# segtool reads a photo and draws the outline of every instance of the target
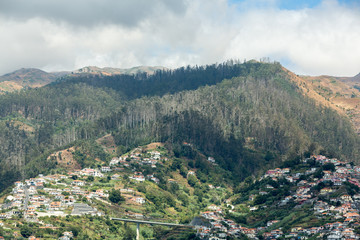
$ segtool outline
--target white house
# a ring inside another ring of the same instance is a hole
[[[102,166],[101,168],[101,172],[108,172],[112,171],[110,167],[108,166]]]
[[[143,204],[145,203],[145,199],[141,197],[136,197],[135,201],[136,199],[136,203]]]

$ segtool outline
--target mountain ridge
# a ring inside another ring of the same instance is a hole
[[[71,74],[80,74],[84,73],[95,74],[99,74],[107,76],[123,74],[133,74],[142,73],[144,72],[148,74],[152,74],[156,71],[161,70],[166,70],[167,68],[159,66],[140,66],[129,68],[121,68],[103,67],[103,68],[95,66],[88,66],[81,68],[71,72]]]
[[[102,68],[94,66],[87,66],[85,67],[71,71],[47,72],[43,70],[35,68],[22,68],[6,74],[0,76],[0,92],[11,92],[20,90],[26,88],[33,88],[42,87],[55,81],[60,78],[68,76],[73,76],[90,74],[92,75],[97,74],[107,76],[126,74],[132,75],[133,74],[145,73],[150,75],[159,70],[166,70],[167,68],[159,66],[140,66],[129,68],[116,68],[106,67]]]
[[[358,82],[359,84],[360,80],[360,73],[350,79],[353,80],[351,81]]]

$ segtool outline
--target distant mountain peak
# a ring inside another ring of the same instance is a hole
[[[101,68],[96,66],[87,66],[71,72],[47,72],[40,69],[34,68],[22,68],[7,74],[0,76],[0,92],[11,92],[19,90],[28,87],[32,88],[37,87],[41,87],[53,82],[60,77],[68,75],[90,74],[94,74],[108,76],[123,74],[130,74],[130,75],[144,72],[150,75],[159,70],[166,70],[167,68],[159,66],[139,66],[131,68],[126,69],[106,67]]]
[[[40,87],[50,83],[56,80],[57,76],[54,74],[45,72],[45,71],[35,68],[22,68],[13,72],[0,76],[0,91],[6,92],[10,92],[21,89],[25,87]]]
[[[125,69],[121,68],[103,67],[103,68],[95,66],[88,66],[81,68],[72,72],[72,74],[95,74],[108,75],[129,74],[134,74],[138,73],[145,72],[148,74],[153,74],[154,72],[158,70],[162,70],[166,69],[165,67],[157,66],[139,66]]]
[[[357,76],[352,77],[352,81],[356,82],[360,82],[360,73],[356,75]]]
[[[36,73],[46,73],[44,74],[48,73],[40,69],[36,68],[21,68],[19,69],[14,71],[10,73],[4,74],[4,75],[0,77],[1,78],[9,76],[13,76],[19,74]]]

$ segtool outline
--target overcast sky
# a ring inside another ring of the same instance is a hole
[[[72,70],[86,66],[113,67],[125,68],[142,65],[177,67],[185,65],[200,65],[222,62],[228,59],[251,60],[266,57],[279,62],[297,74],[318,75],[353,76],[360,72],[360,0],[199,0],[14,0],[0,0],[0,75],[25,67],[34,67],[49,71]]]

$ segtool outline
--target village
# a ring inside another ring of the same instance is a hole
[[[268,178],[276,182],[284,177],[288,182],[296,184],[296,190],[290,195],[283,198],[277,205],[283,206],[290,202],[296,203],[296,207],[300,207],[309,204],[315,216],[320,219],[326,219],[330,221],[322,226],[313,226],[309,228],[297,227],[292,227],[289,232],[285,232],[280,228],[275,227],[280,224],[281,220],[275,219],[267,222],[265,226],[254,228],[249,228],[237,224],[232,220],[224,218],[226,209],[231,212],[234,207],[228,200],[223,206],[210,205],[206,211],[200,214],[210,222],[210,226],[206,227],[202,226],[198,228],[199,235],[205,239],[226,239],[227,236],[233,236],[238,237],[246,235],[250,239],[259,239],[259,235],[264,239],[307,239],[316,235],[324,239],[332,240],[343,239],[360,239],[359,232],[354,232],[360,225],[360,217],[359,213],[360,201],[360,194],[355,192],[352,196],[348,194],[341,194],[337,197],[329,199],[330,203],[320,200],[325,196],[336,191],[341,186],[349,183],[359,187],[360,171],[360,167],[334,159],[330,159],[320,155],[302,161],[305,162],[310,160],[315,162],[319,166],[335,166],[334,171],[327,170],[323,170],[318,179],[312,175],[319,171],[319,167],[314,167],[302,172],[293,171],[291,168],[278,168],[267,171],[260,179],[261,180]],[[249,211],[260,211],[261,206],[254,204],[255,197],[267,194],[275,189],[273,186],[267,184],[263,190],[258,190],[256,194],[249,195]],[[324,186],[320,190],[318,195],[313,193],[312,188],[319,185]],[[301,180],[311,176],[313,181]]]
[[[140,158],[140,153],[135,150],[133,154],[122,157],[116,157],[111,160],[108,166],[101,166],[99,169],[87,168],[71,171],[63,174],[45,175],[41,174],[37,177],[15,182],[10,194],[6,196],[3,204],[0,204],[0,227],[7,227],[6,219],[19,219],[23,218],[26,222],[35,222],[51,228],[51,225],[43,223],[39,218],[47,216],[57,216],[64,217],[68,215],[77,216],[85,215],[100,216],[104,216],[103,212],[91,206],[94,200],[100,201],[108,205],[112,204],[109,200],[109,189],[105,190],[94,186],[94,180],[97,179],[101,182],[107,182],[111,180],[119,180],[124,177],[124,168],[130,168],[130,163],[136,163],[142,165],[148,165],[155,169],[160,163],[160,152],[156,151],[150,152],[148,157]],[[121,195],[125,198],[125,203],[130,205],[137,206],[143,205],[146,201],[144,195],[132,188],[120,188]],[[151,174],[145,176],[140,172],[134,170],[130,170],[131,175],[127,179],[136,182],[151,181],[155,183],[160,181]],[[126,215],[131,218],[144,218],[143,214],[134,212],[127,212]],[[62,239],[71,239],[73,236],[71,232],[64,232]],[[161,161],[167,161],[166,157]],[[16,237],[20,233],[15,233]]]
[[[239,238],[245,236],[250,239],[275,239],[279,238],[294,239],[306,239],[316,235],[329,240],[342,239],[360,239],[356,230],[360,225],[359,207],[360,203],[360,195],[357,191],[350,194],[343,194],[329,198],[329,196],[342,186],[348,184],[352,186],[360,187],[360,167],[334,159],[330,159],[320,155],[302,160],[304,162],[313,161],[313,167],[299,171],[288,167],[268,170],[258,181],[270,180],[277,183],[282,179],[295,186],[295,190],[277,202],[278,206],[287,206],[287,204],[295,204],[298,209],[304,206],[311,206],[310,209],[317,218],[326,221],[325,225],[306,227],[296,226],[287,231],[277,227],[281,223],[282,219],[275,219],[268,221],[266,225],[253,228],[238,224],[233,220],[226,218],[226,213],[236,213],[236,208],[233,203],[234,199],[230,197],[218,205],[212,204],[208,206],[199,215],[208,223],[194,226],[200,239],[224,239],[228,237]],[[42,222],[41,217],[52,216],[64,217],[68,215],[77,216],[87,215],[98,216],[104,216],[104,212],[96,208],[96,201],[109,205],[113,204],[109,201],[110,189],[97,187],[95,179],[100,182],[117,181],[121,182],[125,180],[140,183],[148,181],[158,184],[160,180],[152,174],[145,175],[138,169],[130,167],[135,163],[155,169],[170,160],[166,157],[162,156],[160,152],[154,151],[143,154],[139,151],[134,150],[129,155],[121,157],[114,157],[109,163],[98,168],[85,168],[60,174],[44,175],[40,173],[38,177],[15,182],[14,186],[1,205],[0,222],[0,227],[11,229],[11,225],[7,224],[8,219],[23,219],[27,222],[34,222],[42,224],[46,227],[52,227],[50,224]],[[277,188],[267,183],[265,186],[248,195],[247,207],[249,212],[260,211],[267,207],[263,203],[255,200],[262,196],[266,196]],[[119,189],[127,204],[140,207],[148,201],[143,193],[133,188],[124,186]],[[142,213],[127,211],[125,217],[142,219],[146,217]],[[73,236],[71,232],[64,232],[60,239],[71,239]],[[196,175],[195,169],[187,171],[187,177]],[[215,165],[215,158],[209,157],[208,162]],[[209,188],[219,188],[209,184]],[[168,178],[169,182],[176,181]]]

